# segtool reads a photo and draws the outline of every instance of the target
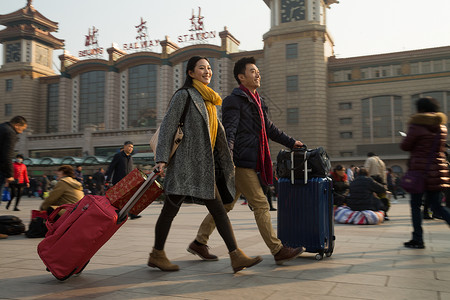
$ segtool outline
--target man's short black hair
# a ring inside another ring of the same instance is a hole
[[[239,59],[235,64],[233,74],[234,72],[234,76],[239,85],[241,84],[241,83],[238,77],[239,74],[245,74],[246,66],[248,64],[256,64],[256,61],[254,57],[246,57]]]
[[[16,116],[12,118],[9,123],[13,125],[19,124],[17,125],[23,126],[27,124],[27,120],[22,116]]]
[[[133,145],[133,142],[129,141],[125,141],[124,143],[124,147],[125,146],[130,144]]]
[[[18,154],[17,156],[16,154],[16,158],[24,159],[23,155],[22,154]]]
[[[377,155],[373,152],[369,152],[367,155],[368,157],[372,157]]]

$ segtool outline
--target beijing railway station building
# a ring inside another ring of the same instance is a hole
[[[192,17],[193,30],[191,34],[162,40],[147,40],[103,49],[96,45],[96,28],[90,29],[86,39],[87,48],[73,56],[65,52],[60,57],[60,75],[52,69],[53,51],[64,47],[64,40],[53,35],[59,24],[48,19],[34,8],[31,1],[23,8],[0,15],[0,24],[6,27],[0,33],[0,42],[3,46],[3,63],[0,70],[0,122],[8,121],[13,115],[24,115],[29,121],[29,128],[20,138],[15,151],[33,159],[45,157],[63,158],[69,156],[80,158],[90,156],[107,157],[115,153],[126,140],[134,141],[137,154],[151,153],[148,141],[160,123],[173,93],[183,85],[186,62],[193,55],[207,56],[213,68],[211,87],[225,98],[236,85],[233,75],[233,64],[242,57],[255,56],[262,75],[260,94],[264,97],[269,108],[269,116],[280,129],[311,147],[324,146],[334,165],[362,164],[368,152],[376,152],[396,173],[405,171],[407,155],[398,148],[401,137],[397,132],[406,130],[408,118],[415,110],[414,101],[421,96],[432,96],[439,100],[444,113],[450,112],[450,47],[444,47],[340,59],[335,57],[333,51],[334,42],[326,27],[326,11],[333,5],[339,5],[335,0],[263,0],[271,11],[271,28],[263,36],[264,48],[256,51],[239,51],[239,40],[246,37],[235,37],[225,28],[222,32],[203,31],[200,12]],[[282,146],[272,142],[271,151],[274,160]],[[180,47],[189,40],[199,40],[196,44]],[[218,45],[208,43],[214,38],[221,41]],[[144,22],[141,18],[142,31]]]

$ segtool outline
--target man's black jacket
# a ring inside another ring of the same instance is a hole
[[[122,151],[121,151],[114,156],[105,175],[106,175],[108,180],[115,184],[121,180],[124,177],[133,170],[133,159],[130,154],[128,156]]]
[[[8,121],[4,123],[0,124],[0,171],[6,178],[13,177],[13,165],[12,161],[14,154],[14,149],[18,138],[17,133],[13,127]]]
[[[261,119],[258,112],[257,104],[246,94],[240,88],[235,88],[230,96],[226,97],[223,101],[222,112],[222,122],[226,132],[229,147],[232,153],[235,166],[238,167],[256,169],[257,165],[259,151],[261,126]],[[294,147],[295,140],[287,135],[282,131],[277,128],[267,116],[267,107],[261,97],[261,103],[264,116],[265,126],[268,138],[289,148]]]

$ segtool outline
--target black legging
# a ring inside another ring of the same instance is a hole
[[[167,195],[162,210],[155,227],[155,241],[154,248],[158,250],[163,250],[173,219],[177,215],[182,203],[186,196],[174,195]],[[236,250],[237,246],[234,234],[226,211],[220,199],[212,199],[210,200],[203,200],[208,210],[212,215],[219,233],[223,239],[227,247],[229,252]]]
[[[15,208],[17,208],[20,201],[22,195],[22,191],[25,186],[25,184],[19,183],[10,183],[11,193],[11,199],[8,203],[6,207],[7,209],[10,206],[14,198],[16,198],[15,204]]]

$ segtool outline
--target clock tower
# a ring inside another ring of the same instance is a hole
[[[327,121],[327,67],[328,57],[333,56],[333,42],[326,28],[326,10],[331,4],[339,2],[334,0],[265,0],[271,11],[271,29],[263,36],[264,42],[264,67],[261,87],[268,104],[270,116],[276,125],[294,138],[302,140],[309,148],[320,146],[327,147],[328,136]],[[274,143],[271,146],[273,158],[282,146]]]
[[[55,37],[51,33],[58,30],[58,23],[51,21],[37,11],[32,5],[32,1],[28,0],[26,6],[16,11],[6,14],[0,15],[0,24],[6,27],[0,31],[0,42],[3,46],[2,64],[0,70],[0,122],[7,121],[16,115],[23,115],[29,122],[29,128],[36,132],[39,126],[39,118],[44,119],[35,112],[42,111],[40,108],[46,103],[39,103],[40,99],[46,99],[46,96],[42,97],[39,95],[47,91],[40,91],[38,78],[55,75],[52,65],[53,49],[61,49],[64,45],[64,41]]]

